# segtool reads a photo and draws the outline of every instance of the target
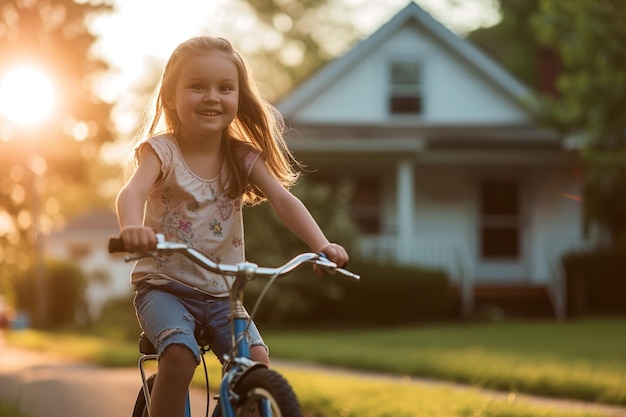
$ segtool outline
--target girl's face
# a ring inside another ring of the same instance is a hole
[[[205,137],[209,136],[220,139],[223,131],[235,118],[238,110],[239,100],[239,80],[237,67],[227,54],[218,51],[193,55],[186,58],[181,65],[178,79],[175,85],[174,96],[167,102],[168,106],[174,108],[180,121],[180,133],[182,137],[201,136]]]

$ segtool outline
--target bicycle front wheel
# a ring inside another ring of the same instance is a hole
[[[302,415],[298,401],[296,396],[288,382],[278,373],[270,369],[264,368],[257,368],[242,376],[236,385],[234,390],[239,397],[239,401],[234,405],[236,417],[260,416],[267,417],[301,417]]]
[[[132,417],[147,417],[149,416],[148,412],[148,408],[146,402],[143,386],[138,393],[137,397],[133,411]],[[156,378],[156,374],[152,374],[147,380],[147,383],[150,394],[151,393],[155,378]]]

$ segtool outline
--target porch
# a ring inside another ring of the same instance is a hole
[[[498,282],[483,280],[475,274],[476,256],[469,244],[460,239],[448,238],[414,238],[411,245],[401,245],[395,236],[366,236],[361,239],[360,254],[366,258],[381,262],[420,266],[442,270],[447,273],[453,290],[452,296],[458,299],[462,317],[470,317],[476,314],[481,314],[493,307],[492,314],[497,314],[497,309],[504,306],[513,311],[537,309],[537,313],[551,314],[558,319],[565,318],[566,309],[565,300],[565,286],[561,269],[561,255],[567,251],[579,246],[569,239],[562,239],[540,245],[533,253],[534,265],[543,264],[548,276],[513,282]]]

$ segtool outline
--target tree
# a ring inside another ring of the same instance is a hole
[[[605,225],[610,234],[610,243],[613,248],[626,245],[626,205],[623,200],[626,190],[626,97],[626,73],[624,69],[626,65],[626,27],[623,23],[626,18],[626,3],[616,0],[541,0],[539,13],[533,18],[533,24],[541,42],[558,52],[562,67],[558,80],[556,97],[544,97],[540,103],[542,111],[549,116],[547,120],[568,136],[582,138],[584,150],[583,155],[585,166],[584,204],[587,223]]]
[[[37,234],[31,232],[39,226],[48,230],[58,218],[93,203],[97,196],[97,188],[93,186],[103,169],[97,159],[100,146],[111,139],[110,122],[111,105],[98,98],[93,87],[98,75],[107,70],[106,62],[93,57],[91,48],[96,38],[86,29],[90,15],[109,11],[111,6],[89,2],[76,3],[69,0],[0,0],[0,78],[13,69],[25,64],[42,71],[54,82],[58,99],[51,118],[39,124],[18,124],[4,116],[1,121],[0,141],[0,258],[3,268],[2,279],[8,276],[8,269],[32,270],[32,264],[40,256],[33,252]],[[37,90],[28,100],[32,105],[42,98]],[[13,104],[7,99],[25,99],[17,92],[15,96],[2,98],[4,103]],[[25,81],[35,82],[32,78]]]
[[[531,22],[532,18],[539,8],[539,0],[500,0],[500,12],[502,17],[499,23],[491,27],[478,29],[468,34],[468,39],[476,44],[504,66],[514,75],[528,86],[541,89],[541,61],[545,53],[535,34]]]
[[[272,100],[285,93],[324,64],[342,52],[362,35],[346,17],[350,15],[347,4],[330,0],[257,0],[245,2],[253,11],[261,27],[256,41],[250,39],[237,43],[250,48],[242,52],[252,60],[257,77],[265,83],[265,94]],[[249,38],[249,32],[244,35]]]

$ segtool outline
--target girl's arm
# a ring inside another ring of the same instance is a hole
[[[262,191],[278,216],[285,225],[289,229],[315,252],[324,252],[330,260],[341,266],[347,264],[348,258],[346,250],[338,244],[330,243],[308,210],[303,203],[270,174],[263,159],[259,157],[253,167],[250,176],[251,182]]]
[[[161,170],[161,162],[153,149],[149,146],[144,146],[141,151],[138,166],[131,178],[121,190],[117,196],[116,205],[119,225],[121,230],[120,235],[128,252],[143,252],[152,249],[156,246],[156,236],[152,229],[143,225],[143,221],[145,204],[148,194],[159,177]]]

